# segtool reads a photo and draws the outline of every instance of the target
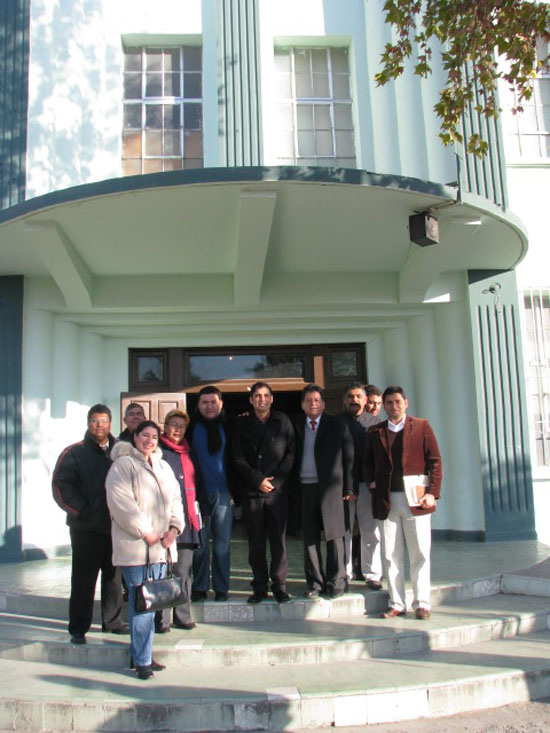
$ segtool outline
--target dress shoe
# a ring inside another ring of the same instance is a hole
[[[285,603],[289,601],[290,601],[291,597],[290,596],[286,591],[279,589],[280,590],[275,590],[273,591],[273,595],[275,599],[278,603]]]
[[[196,603],[194,602],[199,602],[207,599],[207,591],[192,591],[191,596],[191,602]]]
[[[224,602],[229,600],[229,597],[227,593],[219,591],[218,590],[215,594],[215,601],[218,602]]]
[[[400,616],[404,616],[406,615],[406,611],[402,610],[401,612],[398,608],[391,607],[381,614],[381,618],[385,618],[388,619]]]
[[[320,596],[320,591],[316,589],[309,589],[311,590],[306,590],[304,593],[304,597],[312,599],[318,599]]]
[[[169,633],[171,630],[170,626],[158,626],[160,627],[155,627],[155,633],[162,634]]]
[[[78,645],[83,645],[87,643],[87,641],[85,635],[81,633],[76,633],[71,636],[70,642],[73,644]]]
[[[153,676],[153,672],[152,665],[140,666],[136,664],[135,670],[136,668],[136,673],[138,678],[144,680],[148,679]]]
[[[151,663],[151,665],[146,665],[152,669],[152,671],[161,671],[167,668],[166,667],[166,666],[162,664],[157,662],[153,659]],[[134,662],[132,656],[130,659],[130,669],[136,669],[136,666]]]
[[[250,604],[258,604],[260,603],[267,598],[267,594],[268,593],[255,591],[253,594],[248,597],[247,602]]]
[[[428,620],[430,617],[430,611],[427,609],[422,607],[418,607],[415,611],[415,617],[420,620]]]
[[[331,599],[335,599],[343,596],[345,591],[342,589],[331,589],[329,593],[329,595]]]
[[[102,629],[109,633],[120,635],[126,635],[130,634],[129,624],[123,623],[111,629]]]
[[[185,630],[191,630],[197,627],[195,622],[189,622],[183,623],[175,622],[174,625],[177,628]]]
[[[367,580],[366,583],[366,587],[370,589],[371,590],[375,590],[375,591],[383,589],[382,588],[382,584],[380,581],[374,580]]]

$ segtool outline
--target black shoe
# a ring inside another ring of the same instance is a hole
[[[155,627],[155,633],[162,634],[169,633],[171,630],[170,626],[158,626],[160,627]]]
[[[111,629],[102,626],[102,631],[107,633],[111,633],[119,635],[126,635],[130,634],[129,624],[125,623],[122,623]]]
[[[219,591],[218,590],[215,594],[215,601],[218,602],[224,602],[229,600],[229,597],[227,593]]]
[[[71,636],[70,643],[77,645],[83,645],[87,643],[87,641],[85,635],[81,633],[76,633]]]
[[[153,659],[151,665],[147,665],[154,671],[161,671],[167,668],[166,667],[166,666],[162,664],[157,662]],[[130,669],[136,669],[136,664],[135,666],[132,656],[130,659]]]
[[[290,596],[286,591],[279,589],[280,590],[275,590],[273,591],[273,595],[275,599],[278,603],[285,603],[289,601],[290,601],[291,597]]]
[[[191,596],[191,602],[199,602],[207,599],[207,591],[192,591]]]
[[[329,594],[331,599],[335,599],[343,596],[344,594],[344,590],[342,589],[332,589]]]
[[[320,596],[320,591],[316,589],[309,589],[311,590],[306,590],[304,593],[304,597],[311,599],[318,599]]]
[[[267,598],[267,594],[268,593],[264,592],[255,591],[246,601],[250,604],[258,604]]]
[[[366,583],[366,587],[370,589],[371,590],[375,590],[375,591],[383,589],[382,588],[382,584],[380,581],[372,580],[367,580]]]
[[[140,679],[145,680],[150,678],[150,677],[154,676],[153,672],[152,665],[148,665],[144,666],[135,666],[137,677]]]
[[[185,630],[191,630],[197,627],[195,622],[190,622],[184,623],[174,622],[174,626],[177,628]]]

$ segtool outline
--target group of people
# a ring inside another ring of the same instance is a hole
[[[301,414],[292,418],[273,408],[274,395],[268,382],[256,382],[249,391],[250,410],[232,419],[225,417],[222,393],[214,386],[202,387],[192,419],[182,410],[172,410],[164,417],[164,432],[146,416],[139,403],[130,403],[124,413],[125,428],[117,442],[111,433],[111,410],[101,403],[89,409],[84,440],[65,449],[57,461],[52,480],[54,498],[67,514],[72,550],[71,596],[69,606],[69,632],[73,644],[84,644],[92,619],[95,585],[101,569],[101,603],[103,631],[131,634],[131,665],[142,680],[164,667],[151,657],[155,629],[164,634],[173,625],[186,630],[194,628],[190,603],[207,599],[211,578],[215,601],[228,601],[230,573],[230,547],[234,503],[241,504],[248,541],[252,591],[247,602],[258,605],[271,593],[278,603],[288,602],[286,540],[289,511],[303,538],[306,597],[342,597],[353,576],[353,534],[357,525],[360,537],[360,567],[369,589],[379,590],[385,576],[391,601],[383,616],[389,618],[405,614],[404,551],[406,543],[410,559],[414,612],[418,619],[430,618],[430,515],[440,494],[443,465],[435,437],[428,421],[406,415],[408,403],[403,389],[395,384],[383,390],[356,382],[345,387],[343,413],[333,416],[326,413],[323,389],[314,383],[306,386],[301,393]],[[157,614],[134,611],[135,588],[144,580],[147,566],[154,577],[164,576],[168,552],[187,592],[187,602]],[[122,579],[128,591],[128,625],[122,619]],[[406,488],[411,482],[419,487],[413,503]],[[389,419],[380,420],[382,405]]]

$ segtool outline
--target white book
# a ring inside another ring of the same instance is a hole
[[[419,475],[409,475],[403,476],[404,489],[409,506],[418,507],[420,500],[426,492],[426,489],[429,485],[429,476],[425,474]]]

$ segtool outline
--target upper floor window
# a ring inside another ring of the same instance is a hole
[[[299,165],[355,167],[356,163],[352,114],[348,52],[347,48],[280,48],[275,50],[275,64],[277,84],[277,154],[279,165]]]
[[[517,98],[515,92],[509,89],[501,89],[501,96],[505,113],[502,117],[506,143],[507,154],[513,158],[527,158],[531,159],[550,158],[550,74],[547,68],[539,73],[533,83],[533,94],[530,100],[522,102],[523,112],[512,114],[510,110],[517,105]],[[537,45],[537,55],[539,59],[547,59],[549,48],[545,42],[539,41]]]
[[[124,79],[122,161],[124,175],[203,167],[202,82],[202,48],[197,46],[185,46],[176,48],[127,48],[124,52]]]
[[[536,463],[537,467],[550,466],[550,289],[544,288],[534,288],[524,292],[524,304],[527,368],[527,383],[530,408],[530,418],[533,431],[536,449]]]

